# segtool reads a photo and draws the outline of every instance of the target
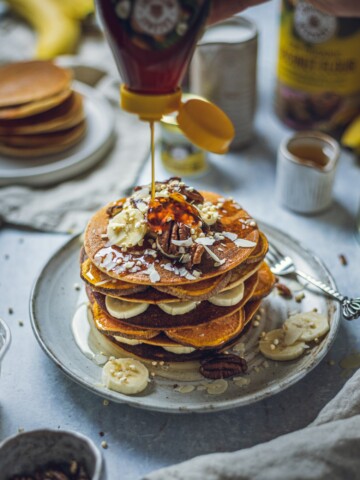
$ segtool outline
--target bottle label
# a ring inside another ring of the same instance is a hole
[[[125,28],[128,34],[136,45],[141,48],[151,50],[161,50],[170,47],[178,42],[186,33],[191,27],[197,16],[198,11],[205,1],[202,0],[112,0],[115,10],[116,15]]]
[[[321,12],[302,0],[283,0],[283,7],[280,27],[278,77],[281,83],[290,88],[313,94],[328,92],[339,95],[352,95],[360,91],[360,19],[352,19],[338,18]]]

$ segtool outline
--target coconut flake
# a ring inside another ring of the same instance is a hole
[[[234,242],[238,237],[238,235],[234,233],[230,232],[222,232],[222,235],[227,238],[231,241]]]
[[[144,251],[144,255],[148,255],[154,257],[154,259],[157,255],[157,251],[152,249],[147,249]]]
[[[220,259],[214,252],[209,249],[207,245],[204,245],[204,247],[207,252],[213,260],[217,263],[221,264],[225,263],[225,259],[223,260]]]
[[[215,239],[214,239],[207,237],[200,237],[195,240],[196,243],[204,246],[209,245],[213,245],[215,243]]]
[[[188,238],[184,240],[171,240],[171,244],[172,243],[177,246],[182,247],[188,247],[192,245],[193,243],[193,241],[191,237]]]
[[[240,238],[236,240],[234,242],[237,247],[242,247],[247,248],[256,246],[256,243],[245,239]]]
[[[133,196],[134,199],[141,199],[146,197],[149,196],[150,192],[149,187],[146,186],[142,188],[134,193]]]
[[[161,280],[159,279],[161,278],[154,265],[152,263],[148,269],[143,272],[144,274],[149,275],[149,278],[152,283],[156,283]]]

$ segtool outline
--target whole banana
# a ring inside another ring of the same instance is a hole
[[[345,146],[352,149],[357,155],[360,155],[360,114],[347,128],[344,133],[341,139],[341,143]]]
[[[59,55],[64,54],[73,53],[77,45],[80,35],[80,23],[66,15],[60,5],[60,2],[56,0],[6,0],[10,7],[33,26],[38,34],[35,57],[41,59],[51,59]]]
[[[78,20],[82,20],[89,16],[90,14],[94,13],[94,0],[55,0],[61,7],[65,14],[70,17]]]

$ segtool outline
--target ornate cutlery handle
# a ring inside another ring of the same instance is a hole
[[[353,320],[360,317],[360,298],[350,299],[331,287],[324,283],[301,271],[297,270],[296,269],[295,273],[320,289],[336,300],[341,303],[343,316],[348,320]]]

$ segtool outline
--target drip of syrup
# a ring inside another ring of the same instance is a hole
[[[190,228],[196,228],[202,225],[198,210],[194,206],[187,202],[181,194],[173,193],[168,197],[161,197],[151,200],[148,211],[147,218],[150,229],[156,233],[161,233],[165,228],[169,221],[173,221],[187,226]]]

